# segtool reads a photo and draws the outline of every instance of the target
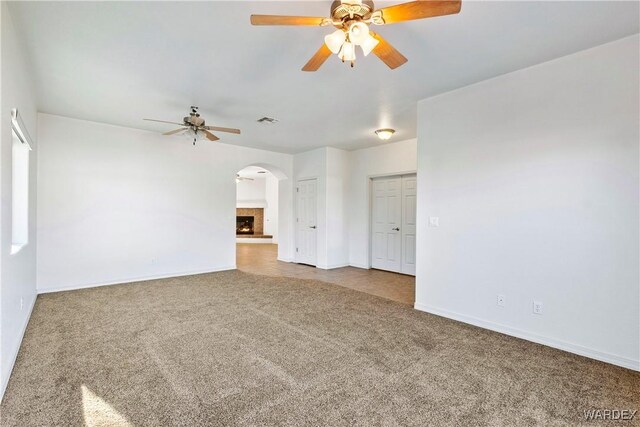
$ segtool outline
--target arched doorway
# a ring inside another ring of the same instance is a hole
[[[236,173],[236,263],[239,269],[260,263],[276,263],[278,256],[278,247],[281,236],[281,208],[282,204],[280,190],[281,181],[287,179],[286,174],[276,167],[268,164],[256,163],[244,167]]]

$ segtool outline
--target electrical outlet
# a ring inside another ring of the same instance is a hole
[[[429,221],[428,222],[430,227],[439,227],[439,217],[429,217]]]
[[[157,258],[152,258],[151,260],[151,264],[154,265],[158,264],[157,263]]]
[[[497,305],[502,307],[506,306],[506,296],[501,294],[498,294],[497,297]]]
[[[539,301],[533,301],[533,313],[535,314],[542,315],[543,313],[543,303]]]
[[[24,301],[22,296],[20,299],[20,309],[22,312],[24,305]]]

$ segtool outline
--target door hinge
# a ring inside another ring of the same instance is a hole
[[[296,192],[299,192],[299,187],[296,187]]]
[[[296,252],[299,252],[298,248],[296,248]]]

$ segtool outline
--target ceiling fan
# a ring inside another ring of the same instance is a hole
[[[460,13],[461,5],[461,0],[423,0],[413,1],[379,9],[375,9],[372,0],[336,0],[331,4],[330,18],[299,16],[264,15],[251,15],[251,25],[258,25],[327,26],[333,26],[338,29],[325,37],[325,42],[301,70],[306,71],[316,71],[333,52],[344,62],[349,62],[352,68],[356,59],[355,46],[360,46],[365,56],[372,52],[382,60],[389,68],[394,69],[406,63],[407,59],[398,51],[379,35],[369,29],[370,24],[381,25]]]
[[[254,181],[254,179],[253,178],[240,176],[240,174],[236,174],[236,183],[239,183],[241,181]]]
[[[197,106],[190,106],[191,110],[188,116],[183,118],[183,123],[172,122],[168,121],[149,119],[144,119],[144,120],[178,125],[183,127],[163,133],[163,135],[171,135],[178,134],[182,132],[187,135],[193,138],[193,145],[195,145],[197,138],[205,138],[211,141],[216,141],[220,139],[217,136],[210,132],[211,130],[236,134],[240,134],[240,130],[238,129],[213,126],[206,126],[204,119],[200,117]]]

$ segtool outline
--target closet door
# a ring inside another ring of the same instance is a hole
[[[372,180],[372,252],[372,268],[400,272],[402,268],[402,243],[401,239],[402,207],[402,180],[400,176],[392,177],[377,178]]]
[[[401,226],[402,242],[402,262],[401,273],[415,276],[416,266],[416,215],[417,183],[417,179],[416,175],[402,176],[402,222]]]

